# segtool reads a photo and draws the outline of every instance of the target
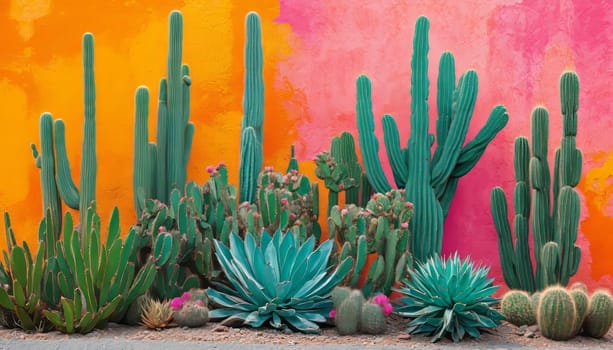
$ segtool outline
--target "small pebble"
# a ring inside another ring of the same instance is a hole
[[[214,332],[227,332],[229,331],[229,327],[221,325],[218,325],[211,330]]]
[[[411,338],[411,334],[405,333],[406,334],[401,334],[397,336],[397,339],[400,340],[410,340]]]

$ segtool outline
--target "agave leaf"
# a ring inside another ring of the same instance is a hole
[[[244,325],[245,320],[251,312],[239,312],[225,319],[221,322],[222,325],[234,327],[232,326],[240,326]]]
[[[294,316],[285,318],[286,321],[294,328],[304,333],[311,334],[318,334],[320,330],[317,324],[300,315],[299,313]]]
[[[74,331],[75,315],[75,309],[72,301],[65,298],[61,298],[61,302],[63,313],[64,321],[67,333],[73,333]]]
[[[254,328],[258,328],[262,326],[264,322],[270,318],[272,316],[269,314],[263,315],[258,312],[257,310],[252,312],[246,317],[244,321],[244,325],[248,325]]]

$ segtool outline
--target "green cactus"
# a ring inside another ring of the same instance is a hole
[[[501,302],[501,312],[505,317],[507,321],[517,326],[528,325],[532,325],[536,323],[535,313],[530,296],[525,291],[511,290],[503,295]]]
[[[576,324],[577,316],[576,307],[572,297],[563,287],[557,286],[551,286],[541,292],[537,313],[537,321],[541,334],[548,339],[557,340],[567,340],[573,337]]]
[[[535,313],[538,308],[538,306],[540,298],[541,293],[539,292],[537,292],[531,295],[531,304],[534,311],[535,309]]]
[[[362,306],[362,310],[360,320],[360,329],[363,333],[370,334],[380,334],[384,333],[386,329],[386,325],[385,316],[382,307],[379,305],[371,302],[367,302]]]
[[[576,316],[575,328],[573,332],[576,336],[581,330],[583,323],[588,311],[589,302],[589,298],[587,294],[581,289],[570,289],[569,293],[573,299],[576,309]]]
[[[157,117],[157,144],[149,142],[148,128],[149,108],[149,94],[147,86],[139,86],[136,92],[134,159],[133,192],[137,217],[140,218],[145,207],[145,199],[156,199],[168,205],[172,191],[176,189],[183,192],[186,183],[187,169],[194,133],[194,124],[189,122],[190,110],[190,96],[189,89],[191,82],[188,65],[182,64],[183,18],[181,12],[176,10],[169,14],[169,46],[167,63],[167,78],[162,78],[160,82]]]
[[[602,290],[598,290],[591,295],[587,314],[583,323],[583,330],[586,335],[596,338],[601,338],[607,333],[613,323],[613,301],[608,291]]]
[[[35,145],[31,145],[36,164],[41,170],[41,180],[43,195],[43,213],[46,214],[48,208],[51,208],[51,214],[57,230],[61,227],[61,199],[70,208],[80,210],[80,224],[84,223],[87,216],[87,208],[95,200],[97,163],[96,158],[95,99],[94,58],[94,39],[92,33],[84,33],[82,42],[83,50],[84,92],[84,116],[83,139],[81,155],[80,190],[76,186],[72,178],[66,148],[64,124],[62,119],[53,120],[50,113],[42,113],[40,122],[41,152],[40,155]],[[59,237],[59,231],[56,231],[54,237]]]
[[[336,310],[335,323],[337,330],[340,335],[349,335],[357,333],[360,328],[361,313],[364,302],[364,297],[360,290],[353,290],[346,299],[342,301],[339,305],[335,307]]]
[[[241,132],[240,165],[239,170],[240,202],[256,203],[257,178],[262,168],[263,123],[264,119],[264,85],[262,71],[263,63],[261,37],[261,28],[259,15],[253,11],[247,15],[246,22],[245,67],[245,86],[243,102],[243,118]]]
[[[574,282],[569,288],[570,291],[575,290],[577,289],[582,291],[587,294],[588,292],[588,288],[586,284],[582,282],[576,281],[578,282]]]
[[[531,157],[527,137],[518,137],[515,142],[515,172],[516,184],[514,192],[514,229],[516,237],[513,241],[510,225],[507,218],[508,210],[504,191],[499,186],[493,189],[491,195],[492,214],[498,237],[503,276],[507,285],[511,288],[525,290],[529,292],[541,290],[550,285],[567,285],[571,276],[577,272],[581,254],[581,250],[576,243],[580,212],[580,199],[574,188],[580,180],[582,156],[576,145],[577,118],[579,83],[577,75],[572,72],[565,72],[560,78],[560,90],[563,118],[563,134],[560,146],[556,151],[554,167],[553,185],[550,175],[547,152],[548,140],[548,111],[540,106],[532,111],[532,153]],[[530,230],[532,234],[534,243],[534,262],[537,267],[534,275],[528,239]]]
[[[411,134],[405,148],[400,144],[397,124],[391,115],[384,115],[382,120],[385,145],[397,187],[406,189],[405,199],[415,204],[417,212],[410,225],[411,235],[411,250],[417,260],[423,261],[436,253],[440,254],[442,248],[443,224],[460,178],[472,169],[496,134],[507,124],[508,116],[504,107],[498,106],[493,109],[485,125],[472,140],[464,146],[466,135],[473,112],[477,93],[477,74],[472,69],[463,74],[456,85],[454,57],[449,53],[444,53],[440,59],[437,97],[438,111],[436,138],[437,147],[432,158],[430,149],[434,142],[434,136],[429,134],[428,101],[429,82],[428,77],[428,38],[429,22],[426,17],[419,17],[416,23],[413,47],[411,89]],[[374,132],[375,127],[371,99],[371,83],[365,75],[357,78],[357,122],[360,146],[368,179],[375,191],[384,193],[390,190],[391,186],[385,177],[378,153],[378,142]]]
[[[377,252],[378,256],[368,270],[365,282],[362,286],[362,291],[367,297],[377,292],[389,295],[393,283],[402,279],[407,274],[407,268],[412,265],[412,257],[409,251],[409,234],[408,225],[413,216],[413,208],[412,204],[404,200],[403,190],[393,190],[385,194],[374,194],[364,209],[351,204],[341,210],[338,206],[333,207],[328,220],[329,239],[336,239],[340,244],[342,248],[335,252],[335,259],[342,259],[349,255],[354,257],[354,266],[343,284],[355,287],[358,283],[366,265],[367,255]]]
[[[209,311],[207,307],[203,304],[195,301],[186,301],[179,310],[173,311],[173,319],[179,326],[192,328],[204,326],[208,321],[208,315]]]

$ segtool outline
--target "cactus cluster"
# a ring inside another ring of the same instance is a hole
[[[61,118],[54,120],[51,114],[47,112],[43,113],[40,118],[40,154],[35,144],[31,146],[36,165],[41,171],[41,185],[43,201],[43,216],[49,209],[56,229],[55,237],[59,237],[62,217],[62,200],[69,208],[80,210],[80,223],[84,223],[87,217],[87,208],[95,201],[97,165],[96,154],[95,109],[94,50],[94,36],[90,33],[84,33],[82,41],[82,57],[84,77],[84,114],[83,139],[81,155],[80,184],[79,190],[72,179],[66,147],[64,122]]]
[[[599,338],[605,335],[613,323],[613,300],[608,292],[604,290],[597,290],[589,297],[586,285],[578,282],[567,289],[560,285],[551,286],[540,292],[533,294],[531,298],[525,291],[517,290],[508,291],[503,297],[501,303],[501,312],[509,322],[519,326],[537,323],[541,333],[544,337],[554,340],[568,340],[581,333],[595,338]]]
[[[175,323],[180,326],[194,328],[203,326],[207,323],[209,318],[208,299],[204,290],[195,289],[184,293],[179,297],[173,298],[169,303],[170,307],[172,310],[172,316]]]
[[[469,172],[475,165],[497,133],[507,124],[508,116],[503,106],[495,106],[484,126],[471,141],[464,144],[476,101],[478,86],[476,71],[470,70],[461,75],[456,86],[455,62],[452,53],[444,53],[440,60],[438,81],[436,137],[429,133],[428,100],[429,89],[428,70],[428,40],[429,20],[422,16],[417,19],[413,44],[411,83],[411,134],[405,145],[401,145],[397,123],[391,115],[385,114],[382,120],[385,145],[397,188],[406,188],[405,199],[415,204],[417,213],[410,225],[411,233],[411,250],[417,260],[424,261],[432,255],[442,253],[443,223],[460,178]],[[392,187],[385,176],[380,158],[372,108],[370,79],[361,75],[357,80],[357,124],[360,145],[367,177],[375,192],[386,193]],[[431,151],[436,138],[436,146],[433,157]]]
[[[580,180],[582,164],[582,154],[576,147],[577,115],[579,92],[579,81],[575,72],[564,72],[560,79],[560,93],[563,118],[563,133],[560,146],[555,153],[552,184],[548,162],[548,130],[549,118],[547,110],[542,107],[535,108],[532,113],[532,147],[530,151],[527,137],[520,136],[515,141],[515,163],[514,216],[513,220],[515,239],[513,239],[508,218],[507,201],[503,190],[499,186],[493,189],[491,195],[492,214],[498,237],[500,256],[504,279],[509,288],[525,290],[532,293],[545,288],[550,285],[567,285],[571,276],[577,272],[582,251],[576,244],[580,214],[580,199],[574,188]],[[534,275],[528,239],[530,231],[532,233],[534,261],[536,273]]]
[[[348,287],[337,287],[331,292],[334,308],[330,313],[330,317],[334,319],[338,333],[342,335],[349,335],[354,334],[360,331],[367,334],[380,334],[385,333],[386,327],[386,317],[392,313],[393,309],[392,305],[384,294],[379,294],[367,300],[360,290],[353,290]]]
[[[368,272],[361,288],[366,297],[377,292],[389,295],[393,283],[406,277],[408,268],[412,266],[412,257],[409,251],[409,223],[413,216],[413,205],[405,200],[403,190],[392,190],[384,194],[378,193],[373,195],[367,204],[365,209],[351,204],[342,209],[338,206],[333,207],[328,220],[329,237],[336,240],[341,246],[340,251],[336,251],[337,258],[342,260],[345,256],[352,256],[354,260],[354,265],[344,284],[353,287],[357,286],[366,268]],[[366,266],[367,259],[372,253],[377,255],[370,267]]]

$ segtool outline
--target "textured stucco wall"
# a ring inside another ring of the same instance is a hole
[[[74,175],[78,175],[82,123],[81,34],[89,30],[95,34],[96,53],[98,158],[98,205],[105,219],[113,205],[119,206],[124,227],[133,221],[132,186],[133,99],[136,86],[143,84],[150,86],[153,112],[159,78],[165,73],[168,11],[177,8],[185,13],[184,60],[192,68],[192,119],[197,127],[190,167],[190,178],[201,182],[206,178],[204,167],[224,160],[232,170],[232,180],[236,182],[242,91],[242,61],[244,16],[250,9],[261,13],[263,27],[266,94],[265,163],[284,168],[290,144],[295,143],[304,169],[312,170],[311,157],[328,146],[331,137],[346,129],[355,132],[355,79],[361,72],[372,78],[374,109],[380,134],[380,115],[391,112],[399,121],[402,138],[409,136],[409,93],[411,42],[415,19],[421,14],[430,17],[430,74],[433,88],[439,55],[446,50],[454,52],[458,72],[474,67],[479,75],[480,92],[469,136],[474,136],[495,104],[505,104],[511,121],[486,152],[476,168],[461,180],[445,227],[444,252],[458,251],[491,266],[493,275],[501,282],[496,237],[489,211],[489,190],[499,184],[510,194],[513,186],[513,139],[520,134],[529,135],[529,114],[534,105],[543,104],[550,110],[550,155],[559,143],[561,124],[557,81],[563,69],[576,69],[581,81],[578,146],[584,151],[584,175],[579,189],[584,203],[579,241],[584,253],[578,278],[592,285],[613,287],[613,260],[607,256],[613,249],[613,209],[609,203],[613,190],[609,177],[613,170],[613,140],[607,131],[611,127],[613,62],[613,11],[606,0],[516,1],[500,0],[484,1],[400,0],[380,1],[346,0],[214,1],[172,0],[162,2],[93,0],[75,5],[71,0],[12,0],[0,2],[0,21],[4,40],[0,54],[0,114],[3,135],[0,139],[0,210],[10,210],[18,236],[34,241],[41,212],[39,174],[33,163],[28,144],[38,142],[38,117],[44,110],[66,120],[69,153]]]

